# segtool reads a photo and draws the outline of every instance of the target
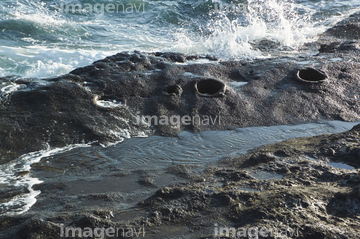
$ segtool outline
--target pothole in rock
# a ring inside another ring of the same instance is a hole
[[[297,71],[296,78],[301,81],[309,83],[320,83],[326,81],[328,77],[325,72],[323,72],[319,70],[312,68],[308,67],[306,68],[300,69]]]
[[[167,94],[170,95],[178,95],[180,96],[183,92],[183,90],[180,85],[174,84],[176,85],[171,85],[167,86],[166,91]]]
[[[210,79],[202,79],[198,80],[195,84],[195,89],[198,94],[205,97],[216,97],[224,95],[226,91],[226,85],[221,81],[216,79],[212,79],[208,78]]]

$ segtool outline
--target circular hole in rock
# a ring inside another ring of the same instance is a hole
[[[211,97],[224,95],[225,94],[226,86],[224,83],[218,80],[214,79],[202,79],[198,81],[195,83],[196,92],[202,96],[206,96]]]
[[[167,94],[172,95],[181,95],[183,91],[181,87],[182,86],[176,85],[169,85],[171,86],[167,86],[166,91]]]
[[[300,69],[298,70],[296,75],[298,80],[311,83],[319,83],[324,82],[327,78],[327,74],[319,70],[312,68],[303,68],[305,69]]]

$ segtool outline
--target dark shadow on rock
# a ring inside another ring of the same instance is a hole
[[[77,69],[64,76],[44,80],[50,82],[46,85],[29,84],[9,96],[7,102],[1,105],[0,128],[2,127],[0,152],[3,160],[8,160],[25,153],[50,147],[61,147],[69,144],[95,142],[105,143],[118,141],[127,136],[135,136],[144,132],[153,132],[160,135],[173,136],[183,130],[199,131],[255,126],[303,123],[319,120],[328,120],[339,119],[349,121],[358,120],[360,111],[359,103],[354,96],[360,86],[357,73],[358,63],[333,62],[325,64],[320,68],[329,74],[329,80],[321,84],[308,84],[294,80],[294,74],[300,67],[293,63],[280,63],[275,60],[257,60],[252,62],[236,61],[195,64],[177,64],[193,57],[175,53],[131,53],[123,52],[98,61],[89,66]],[[240,88],[234,88],[230,85],[233,80],[248,82]],[[139,121],[143,116],[158,120],[143,124]],[[186,123],[179,121],[184,116],[199,119]],[[159,123],[161,116],[166,122]]]

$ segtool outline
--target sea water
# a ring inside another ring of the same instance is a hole
[[[315,41],[322,32],[358,10],[360,1],[352,0],[296,0],[257,0],[237,1],[219,0],[199,1],[189,0],[175,1],[127,0],[64,0],[60,1],[44,0],[1,0],[0,5],[0,78],[0,103],[7,100],[8,95],[23,87],[12,80],[18,78],[36,78],[39,84],[47,84],[46,78],[62,75],[72,70],[121,51],[174,51],[189,54],[212,55],[223,60],[233,59],[238,60],[297,55],[299,49],[304,43]],[[346,131],[352,127],[353,123],[327,122],[323,123],[289,126],[255,127],[224,131],[211,131],[199,133],[181,132],[178,137],[151,136],[147,138],[134,138],[126,140],[122,143],[101,149],[96,155],[111,164],[127,170],[157,168],[163,168],[173,164],[204,164],[214,162],[228,156],[235,157],[263,144],[278,142],[290,138]],[[60,149],[51,149],[27,154],[15,160],[0,166],[0,189],[2,195],[8,195],[0,200],[0,214],[26,212],[34,205],[40,192],[33,189],[33,185],[42,183],[43,179],[32,176],[32,165],[49,156],[60,157],[70,164],[72,157],[92,157],[93,148],[88,145],[73,145]],[[261,47],[262,40],[271,44],[268,48]],[[106,106],[120,102],[97,102]],[[117,8],[112,8],[110,4],[115,4]]]
[[[6,164],[0,166],[0,194],[7,195],[0,203],[0,214],[16,214],[28,211],[36,202],[36,197],[42,192],[31,189],[34,185],[49,181],[60,181],[72,183],[74,176],[67,176],[66,171],[75,167],[79,171],[77,180],[81,179],[94,180],[103,180],[104,169],[118,168],[127,172],[142,170],[150,172],[157,171],[163,171],[170,166],[182,164],[193,165],[202,170],[206,165],[228,157],[233,157],[245,155],[248,151],[263,145],[282,141],[291,138],[306,137],[329,133],[337,133],[349,130],[358,123],[334,121],[306,124],[240,128],[232,130],[207,131],[198,133],[182,132],[176,137],[153,136],[127,139],[121,143],[107,147],[93,146],[89,144],[73,145],[62,148],[49,149],[26,154]],[[31,165],[39,162],[44,159],[50,170],[46,170],[42,173],[37,170],[38,177],[33,177]],[[133,180],[127,190],[141,190],[136,185],[136,180]],[[254,177],[262,179],[270,176],[263,172],[260,174],[255,172]],[[82,183],[83,187],[95,188],[94,183]],[[93,175],[82,174],[88,172],[90,167],[93,170],[98,169]],[[76,192],[85,192],[87,188],[76,188]],[[98,184],[98,188],[105,187]]]
[[[137,0],[96,0],[92,1],[82,0],[1,0],[0,5],[0,77],[11,75],[42,78],[64,74],[76,68],[90,64],[94,61],[121,51],[173,51],[191,54],[210,54],[223,59],[247,59],[269,57],[275,54],[295,54],[303,43],[316,40],[317,35],[357,10],[360,5],[360,1],[352,0],[295,0],[239,0],[235,1],[219,0],[196,1],[192,0],[163,1]],[[274,47],[268,50],[259,49],[256,43],[262,40],[274,41]]]

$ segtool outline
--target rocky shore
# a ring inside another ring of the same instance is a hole
[[[66,210],[58,212],[56,204],[42,205],[47,196],[55,200],[60,192],[64,192],[69,185],[54,184],[48,185],[38,185],[35,189],[41,189],[45,195],[40,197],[40,203],[27,213],[15,216],[2,216],[1,233],[2,238],[58,238],[62,227],[97,228],[145,228],[146,238],[234,238],[241,228],[256,230],[262,229],[273,230],[273,236],[263,237],[258,233],[259,238],[275,238],[276,230],[280,230],[284,238],[359,238],[360,218],[360,175],[359,171],[360,141],[360,129],[357,125],[351,131],[336,134],[294,139],[271,145],[263,146],[242,157],[225,159],[217,165],[209,167],[200,175],[192,173],[188,165],[180,165],[172,168],[170,172],[183,178],[182,182],[178,182],[159,189],[146,199],[138,202],[132,209],[113,211],[114,205],[121,201],[121,194],[116,192],[92,194],[76,196],[83,205],[78,208],[68,206]],[[88,205],[101,203],[102,207],[95,209]],[[112,177],[121,184],[122,177]],[[233,229],[226,231],[225,227],[237,229],[232,235]],[[246,238],[254,233],[247,231]],[[143,177],[142,183],[150,182]]]
[[[221,61],[211,56],[189,56],[177,53],[120,53],[96,62],[89,66],[77,69],[64,76],[47,80],[50,84],[42,85],[35,79],[14,79],[14,84],[23,85],[22,89],[2,97],[0,107],[0,144],[1,163],[8,162],[23,154],[49,147],[61,147],[71,144],[95,142],[102,144],[119,141],[130,136],[139,136],[145,132],[175,137],[182,130],[199,131],[241,127],[307,123],[324,120],[360,121],[360,84],[359,41],[360,37],[359,14],[355,14],[324,33],[318,41],[303,46],[304,53],[313,50],[315,54],[248,61]],[[44,195],[54,199],[69,187],[60,183],[35,185],[36,189],[42,191],[39,201],[30,211],[20,215],[1,215],[0,238],[60,238],[59,234],[64,227],[117,228],[144,228],[147,238],[234,238],[237,233],[244,238],[252,238],[248,230],[245,236],[240,229],[247,228],[284,229],[287,237],[309,238],[360,238],[360,177],[359,170],[360,144],[359,139],[360,127],[356,126],[350,131],[338,134],[294,139],[262,147],[242,157],[226,159],[196,174],[188,165],[177,165],[167,171],[168,175],[175,175],[179,180],[159,189],[145,172],[139,172],[139,184],[150,188],[145,198],[134,199],[134,207],[126,210],[113,210],[113,205],[121,200],[121,192],[110,192],[72,196],[88,206],[79,207],[61,202],[51,205]],[[169,125],[136,124],[139,116],[205,115],[212,117],[221,117],[221,124]],[[127,173],[110,171],[120,185]],[[275,238],[275,234],[262,232],[258,238]],[[35,170],[47,170],[41,163],[34,166]],[[86,172],[92,173],[91,169],[81,168]],[[95,208],[94,203],[104,205]]]

